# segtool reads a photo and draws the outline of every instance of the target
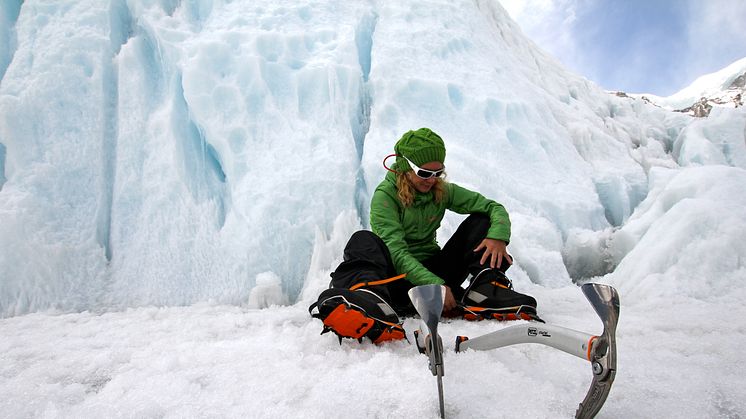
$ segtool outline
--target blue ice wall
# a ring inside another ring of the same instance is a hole
[[[0,317],[40,310],[107,310],[146,305],[183,305],[203,301],[244,305],[261,275],[278,279],[289,302],[325,287],[351,231],[368,223],[370,194],[386,173],[381,163],[403,132],[428,125],[447,141],[449,179],[505,204],[515,221],[516,240],[511,243],[532,282],[569,284],[560,254],[564,241],[575,229],[592,231],[622,225],[646,194],[646,173],[651,165],[670,162],[670,146],[644,133],[664,133],[679,120],[656,110],[651,113],[604,92],[550,60],[525,39],[499,5],[488,2],[369,2],[326,0],[309,4],[268,0],[28,0],[0,2],[0,260]],[[454,220],[445,218],[443,232],[454,230]]]
[[[177,77],[174,81],[173,111],[171,115],[172,128],[179,141],[180,160],[183,166],[183,171],[187,185],[195,201],[200,202],[211,199],[217,207],[217,217],[215,222],[221,228],[225,222],[226,208],[225,189],[226,177],[219,156],[213,146],[207,142],[202,130],[192,118],[186,101],[181,83],[181,78]]]
[[[22,0],[4,0],[0,5],[0,84],[11,60],[17,45],[15,30],[15,25],[19,15],[21,6],[23,2]]]
[[[366,136],[370,128],[370,116],[373,99],[370,84],[368,83],[371,69],[373,41],[378,15],[372,12],[364,15],[360,20],[355,32],[355,41],[359,65],[362,74],[363,82],[361,86],[360,98],[357,111],[352,114],[350,124],[358,159],[358,163],[362,162]],[[368,203],[370,199],[362,165],[360,165],[356,175],[355,203],[358,215],[364,226],[368,224]]]

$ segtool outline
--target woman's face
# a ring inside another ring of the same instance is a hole
[[[426,179],[421,178],[417,176],[414,172],[410,170],[406,174],[408,178],[412,183],[417,191],[421,193],[426,193],[430,191],[432,187],[436,184],[438,177],[433,177]],[[445,167],[442,163],[435,161],[429,162],[422,165],[420,167],[427,170],[436,171],[441,170]]]

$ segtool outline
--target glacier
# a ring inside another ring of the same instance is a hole
[[[7,67],[0,90],[2,164],[3,169],[0,309],[6,316],[44,309],[76,310],[120,308],[144,305],[183,305],[205,300],[237,305],[247,300],[259,274],[276,274],[287,299],[297,301],[308,276],[312,253],[331,232],[336,217],[347,216],[366,226],[368,197],[384,173],[380,162],[403,131],[423,126],[432,127],[447,140],[450,179],[474,188],[508,206],[517,224],[513,252],[532,283],[557,286],[614,269],[578,263],[566,243],[578,234],[620,227],[647,194],[650,167],[679,167],[670,152],[683,150],[681,135],[690,119],[607,94],[580,76],[571,74],[534,46],[492,1],[467,6],[439,1],[428,7],[367,2],[276,5],[272,3],[140,1],[106,2],[9,2],[4,6]],[[451,219],[442,233],[447,236],[458,221]]]
[[[435,416],[434,391],[420,356],[403,342],[380,348],[326,339],[305,309],[325,287],[351,232],[367,226],[369,196],[385,173],[381,162],[404,131],[428,126],[446,140],[448,178],[505,204],[513,222],[511,277],[516,286],[535,296],[545,320],[583,330],[595,321],[575,284],[591,280],[613,284],[622,294],[619,378],[602,414],[660,417],[676,412],[711,417],[737,417],[746,411],[737,391],[744,382],[732,369],[745,334],[741,324],[714,323],[721,313],[743,319],[746,294],[746,110],[717,107],[707,119],[695,119],[632,97],[617,97],[567,69],[528,40],[495,0],[388,2],[225,0],[6,0],[0,4],[0,316],[2,393],[15,395],[0,403],[12,417],[61,416],[275,416],[342,417],[349,405],[364,403],[343,378],[352,368],[389,407],[368,405],[360,416]],[[445,381],[449,415],[474,418],[495,407],[494,391],[506,391],[503,379],[537,390],[506,392],[505,411],[494,416],[569,416],[583,392],[586,378],[558,355],[538,349],[511,348],[496,354],[445,354],[451,378],[467,373],[474,387]],[[443,335],[480,334],[491,325],[455,321],[443,325]],[[389,393],[396,371],[411,379],[401,400]],[[443,243],[463,218],[449,213],[438,236]],[[546,373],[528,376],[521,366],[527,360]],[[485,362],[496,366],[497,375],[482,374]],[[330,392],[320,395],[313,380],[324,383]]]

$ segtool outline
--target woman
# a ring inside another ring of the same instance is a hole
[[[445,147],[442,138],[427,127],[405,133],[395,146],[395,163],[372,196],[370,222],[372,231],[359,231],[353,234],[344,250],[344,260],[332,275],[330,287],[309,310],[324,322],[324,332],[333,331],[340,337],[361,338],[368,335],[374,342],[404,338],[405,334],[397,314],[408,315],[414,312],[407,296],[408,289],[415,285],[443,284],[446,291],[443,313],[447,315],[463,314],[466,319],[493,318],[501,320],[518,319],[537,319],[535,298],[513,291],[511,281],[503,274],[513,262],[506,249],[510,239],[510,220],[504,206],[477,193],[445,181]],[[436,241],[436,233],[447,210],[469,215],[441,250]]]

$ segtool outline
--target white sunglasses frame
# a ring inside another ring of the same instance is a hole
[[[445,165],[439,170],[434,170],[424,169],[417,166],[404,156],[400,156],[406,160],[413,170],[414,174],[421,179],[430,179],[434,177],[438,178],[442,176],[445,170]],[[420,170],[421,171],[431,174],[427,177],[424,177],[419,174]]]

